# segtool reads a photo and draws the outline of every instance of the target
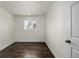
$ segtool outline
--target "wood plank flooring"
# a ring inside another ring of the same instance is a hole
[[[27,42],[29,43],[23,42],[17,42],[13,44],[6,48],[1,51],[0,52],[0,58],[54,58],[54,56],[50,51],[46,44],[43,42]]]

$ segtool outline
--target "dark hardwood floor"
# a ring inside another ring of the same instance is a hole
[[[54,58],[54,56],[50,51],[46,44],[43,42],[27,42],[29,43],[23,42],[17,42],[13,44],[6,48],[1,51],[0,52],[0,58]]]

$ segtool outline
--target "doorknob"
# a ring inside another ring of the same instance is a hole
[[[72,42],[70,40],[66,40],[65,42],[70,44]]]

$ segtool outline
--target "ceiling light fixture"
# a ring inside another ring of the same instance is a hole
[[[33,15],[30,13],[28,13],[28,15]]]

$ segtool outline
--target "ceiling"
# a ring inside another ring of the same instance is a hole
[[[31,15],[46,15],[46,14],[50,8],[53,2],[51,1],[2,1],[1,4],[2,7],[10,12],[15,15],[29,15],[27,14],[31,13]]]

